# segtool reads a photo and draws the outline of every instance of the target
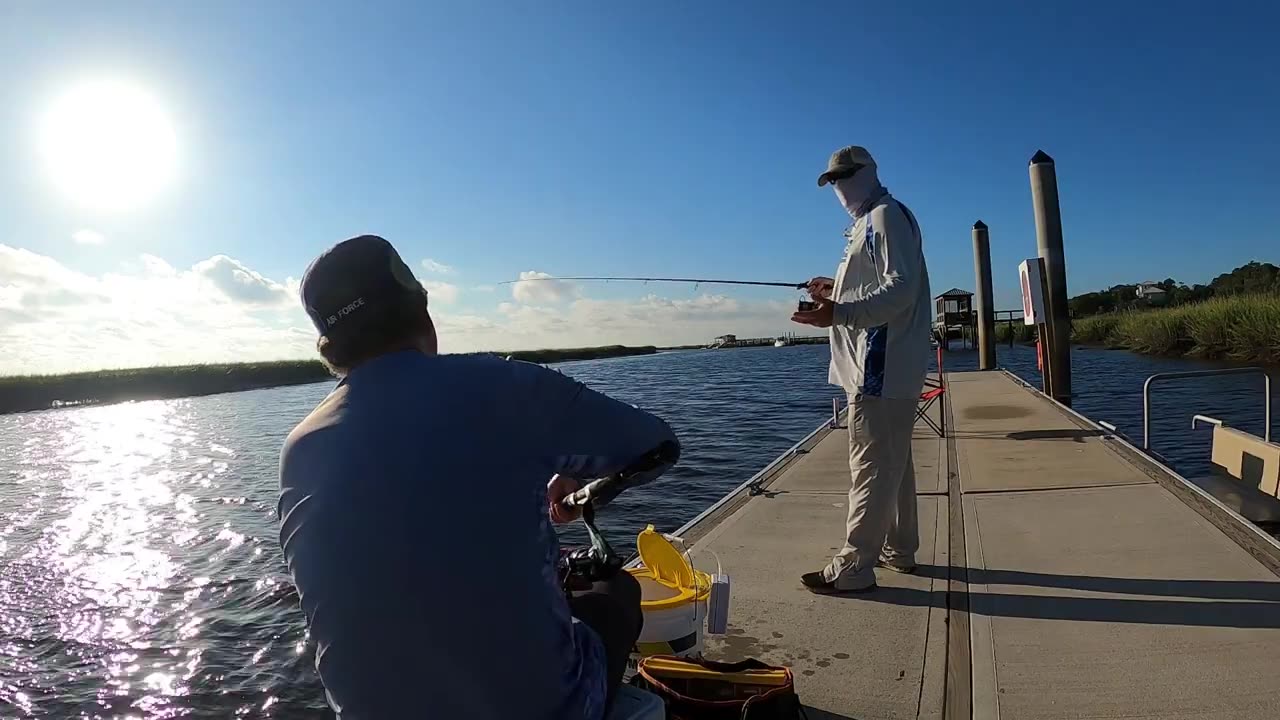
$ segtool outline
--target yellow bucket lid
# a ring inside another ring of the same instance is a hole
[[[674,597],[655,600],[642,600],[642,608],[649,610],[666,610],[706,600],[710,593],[711,578],[707,573],[694,570],[679,551],[661,534],[651,524],[637,536],[637,550],[643,566],[627,571],[637,577],[648,577],[661,584],[678,591]]]
[[[671,543],[650,524],[637,537],[637,550],[643,564],[652,574],[655,580],[678,589],[694,589],[694,573],[686,559]]]

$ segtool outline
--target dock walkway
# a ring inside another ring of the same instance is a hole
[[[730,660],[748,656],[792,667],[811,718],[874,720],[884,718],[1280,718],[1280,554],[1152,463],[1005,373],[949,373],[947,403],[949,438],[943,439],[921,424],[913,437],[921,531],[920,568],[913,576],[879,570],[877,591],[845,596],[815,596],[799,586],[800,573],[819,568],[842,542],[848,481],[846,430],[816,436],[754,495],[744,492],[683,529],[701,566],[713,549],[733,581],[729,635],[709,638],[708,655]]]

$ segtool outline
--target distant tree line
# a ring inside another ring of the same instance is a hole
[[[1197,284],[1189,286],[1169,278],[1155,284],[1168,294],[1164,306],[1175,306],[1200,302],[1217,297],[1228,297],[1242,295],[1280,295],[1280,268],[1273,264],[1254,261],[1214,278],[1208,285]],[[1138,284],[1128,285],[1117,285],[1102,291],[1087,293],[1069,299],[1069,307],[1073,317],[1082,317],[1136,308],[1142,304],[1137,295]]]

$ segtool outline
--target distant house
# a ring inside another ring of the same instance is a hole
[[[973,293],[954,288],[935,297],[934,337],[940,344],[949,350],[949,340],[954,337],[959,338],[966,347],[976,333],[976,315],[972,306]]]
[[[736,335],[732,334],[728,334],[715,337],[709,347],[714,348],[729,347],[734,345],[737,340]]]
[[[1154,282],[1147,281],[1139,283],[1135,289],[1135,296],[1142,302],[1151,305],[1161,305],[1168,301],[1168,293]]]
[[[973,293],[953,288],[942,294],[935,297],[937,318],[945,318],[949,324],[967,322],[971,315]]]

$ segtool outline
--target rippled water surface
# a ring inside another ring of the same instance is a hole
[[[0,416],[0,717],[328,717],[297,604],[277,547],[275,510],[277,453],[284,436],[330,389],[328,383],[206,397]],[[601,524],[623,545],[649,521],[666,530],[683,523],[803,436],[829,414],[834,389],[825,384],[826,346],[804,346],[670,354],[564,364],[561,371],[668,418],[684,441],[682,464],[660,481],[619,498]],[[1188,474],[1207,470],[1208,432],[1190,433],[1190,414],[1208,413],[1260,434],[1262,413],[1258,379],[1233,379],[1185,386],[1158,394],[1157,448]],[[1152,372],[1191,368],[1191,364],[1090,349],[1075,354],[1076,408],[1094,418],[1112,420],[1133,436],[1141,435],[1141,381]],[[1030,350],[1000,348],[1001,363],[1037,382]],[[973,367],[973,353],[949,353],[948,370]]]

